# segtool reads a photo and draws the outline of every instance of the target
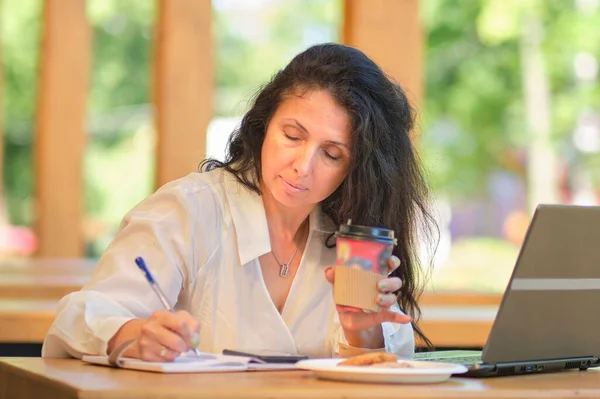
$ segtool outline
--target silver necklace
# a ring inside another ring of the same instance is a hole
[[[287,277],[289,268],[289,264],[291,263],[295,256],[298,250],[297,246],[292,256],[288,262],[282,264],[278,259],[273,251],[271,251],[275,259],[280,266],[280,271],[279,275],[284,278]]]

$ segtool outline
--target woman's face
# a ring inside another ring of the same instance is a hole
[[[291,95],[282,102],[269,123],[262,148],[261,163],[263,189],[284,207],[312,207],[326,198],[336,190],[347,175],[351,159],[350,142],[350,118],[345,109],[336,104],[332,97],[327,91],[305,91],[302,95]]]

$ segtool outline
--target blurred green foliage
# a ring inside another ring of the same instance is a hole
[[[318,41],[337,41],[341,22],[341,12],[342,0],[302,0],[270,1],[266,10],[251,6],[252,2],[235,1],[224,1],[214,0],[213,32],[215,40],[216,68],[216,83],[215,114],[219,116],[238,116],[246,110],[247,102],[263,84],[267,82],[276,71],[286,65],[291,58],[311,44]]]
[[[3,99],[4,110],[3,114],[4,154],[5,162],[3,170],[4,188],[9,217],[12,223],[28,225],[32,223],[32,158],[31,149],[34,111],[36,95],[36,87],[39,40],[40,32],[41,2],[34,0],[17,1],[3,0],[2,5],[1,24],[2,62],[4,76]]]
[[[600,12],[599,8],[577,11],[576,2],[569,0],[482,0],[457,3],[451,0],[422,1],[422,14],[428,41],[426,52],[426,93],[425,108],[421,117],[423,134],[421,147],[431,171],[431,181],[436,189],[457,200],[478,194],[485,189],[488,175],[495,170],[509,170],[525,179],[525,148],[529,140],[525,119],[520,47],[521,19],[532,14],[540,18],[544,31],[543,50],[551,88],[551,132],[554,150],[573,166],[598,171],[593,165],[598,163],[598,155],[573,154],[571,136],[580,111],[589,108],[598,110],[600,99],[600,84],[579,84],[575,78],[573,65],[576,54],[587,51],[600,60]],[[600,183],[598,174],[595,182]]]
[[[116,130],[107,132],[106,121],[117,108],[148,103],[150,46],[154,13],[154,2],[141,1],[133,2],[119,2],[114,0],[88,1],[88,15],[93,31],[93,58],[88,107],[90,140],[89,150],[94,152],[95,148],[108,148],[119,145],[132,132],[122,123],[116,124]],[[33,221],[31,197],[33,188],[32,144],[35,136],[34,121],[40,54],[42,0],[4,0],[2,4],[2,41],[3,49],[5,118],[4,123],[5,147],[4,186],[11,223],[29,226]],[[85,178],[87,210],[97,210],[104,207],[105,181]]]

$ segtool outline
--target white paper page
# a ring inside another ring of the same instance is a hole
[[[248,370],[248,364],[252,359],[244,357],[219,355],[215,354],[202,354],[198,356],[194,354],[186,354],[179,357],[172,362],[147,362],[139,359],[129,358],[119,358],[119,366],[122,368],[167,373],[183,373],[206,372],[243,371]],[[110,366],[107,356],[101,356],[83,355],[82,361],[93,364]]]

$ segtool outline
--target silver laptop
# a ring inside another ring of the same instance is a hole
[[[472,351],[442,351],[419,353],[415,354],[416,359],[449,362],[465,364],[470,371],[459,376],[483,377],[524,374],[574,369],[584,370],[600,366],[600,259],[600,206],[539,205],[534,214],[486,344],[482,352]]]

